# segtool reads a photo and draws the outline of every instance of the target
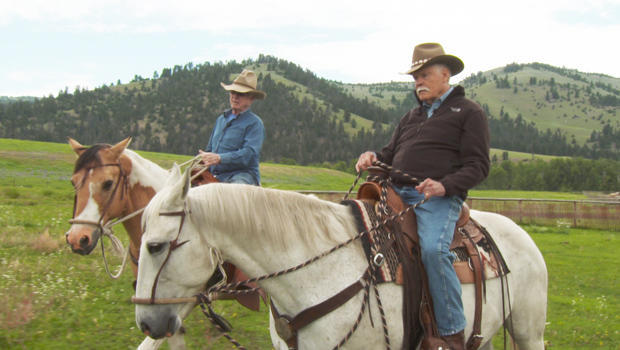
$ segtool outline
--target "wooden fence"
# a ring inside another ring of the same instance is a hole
[[[469,197],[466,203],[473,209],[498,213],[508,217],[520,224],[531,224],[549,226],[557,226],[590,228],[614,231],[620,231],[620,202],[616,201],[565,200],[545,199],[496,198]],[[342,200],[346,192],[342,191],[297,191],[306,194],[313,194],[320,198],[336,202]],[[350,197],[355,198],[356,193],[352,193]]]

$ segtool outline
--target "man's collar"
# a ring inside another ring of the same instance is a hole
[[[441,105],[443,103],[453,90],[455,88],[452,86],[450,86],[448,90],[437,99],[433,101],[433,102],[429,104],[425,102],[422,103],[424,103],[430,106],[430,105],[437,104]]]
[[[450,86],[450,88],[438,99],[433,102],[435,102],[439,100],[441,100],[440,105],[446,99],[454,92],[454,96],[460,95],[464,95],[464,90],[462,86],[458,85],[453,85],[455,86]],[[414,93],[414,96],[420,106],[424,106],[425,104],[418,96],[418,95]]]
[[[426,113],[429,118],[431,117],[434,111],[438,109],[451,93],[453,91],[454,87],[451,86],[444,94],[430,104],[424,102],[423,101],[422,106]]]
[[[226,117],[230,117],[228,116],[233,115],[233,113],[232,109],[227,109],[226,111],[225,109],[224,116]],[[250,111],[251,109],[249,108],[235,115],[235,117],[240,116]]]

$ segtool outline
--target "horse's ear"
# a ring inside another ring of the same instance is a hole
[[[69,144],[75,153],[79,156],[88,148],[84,146],[74,139],[70,137],[67,137],[68,141]]]
[[[123,140],[111,147],[111,151],[117,160],[119,158],[122,153],[127,147],[131,141],[131,137],[127,137],[127,138]]]
[[[168,177],[166,182],[166,186],[172,186],[178,182],[180,177],[181,177],[181,173],[180,166],[175,162],[172,167],[168,172]]]
[[[191,171],[186,171],[183,175],[178,164],[174,163],[172,168],[171,168],[167,182],[167,186],[171,186],[172,188],[170,202],[177,202],[175,201],[183,202],[185,199],[191,186],[190,181],[191,175]]]
[[[185,199],[191,186],[191,172],[189,168],[185,171],[183,178],[184,186],[183,184],[182,196],[183,200]]]

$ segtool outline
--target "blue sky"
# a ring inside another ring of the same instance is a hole
[[[412,49],[416,43],[440,41],[448,53],[458,56],[465,62],[465,71],[454,78],[456,82],[471,74],[513,63],[540,62],[568,68],[620,77],[620,0],[575,0],[469,1],[448,0],[437,2],[403,1],[324,1],[300,2],[275,0],[253,1],[127,0],[95,1],[83,0],[53,1],[31,0],[3,0],[0,4],[0,96],[38,96],[55,95],[66,88],[72,91],[78,86],[91,89],[106,84],[129,81],[137,74],[147,78],[157,71],[179,65],[256,58],[262,53],[291,61],[313,71],[320,77],[350,83],[366,83],[411,80],[400,73],[410,64]]]

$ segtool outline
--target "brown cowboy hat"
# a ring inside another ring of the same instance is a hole
[[[228,91],[233,91],[241,93],[247,93],[252,94],[255,98],[259,99],[263,99],[266,97],[266,93],[262,91],[256,89],[257,85],[257,77],[255,73],[250,70],[244,69],[239,76],[235,78],[232,84],[228,85],[221,82],[221,86]]]
[[[456,56],[445,54],[443,47],[437,43],[424,43],[418,45],[414,48],[411,67],[405,72],[402,74],[412,74],[418,70],[437,63],[445,64],[450,70],[452,76],[453,76],[459,73],[463,70],[464,66],[463,62]]]

